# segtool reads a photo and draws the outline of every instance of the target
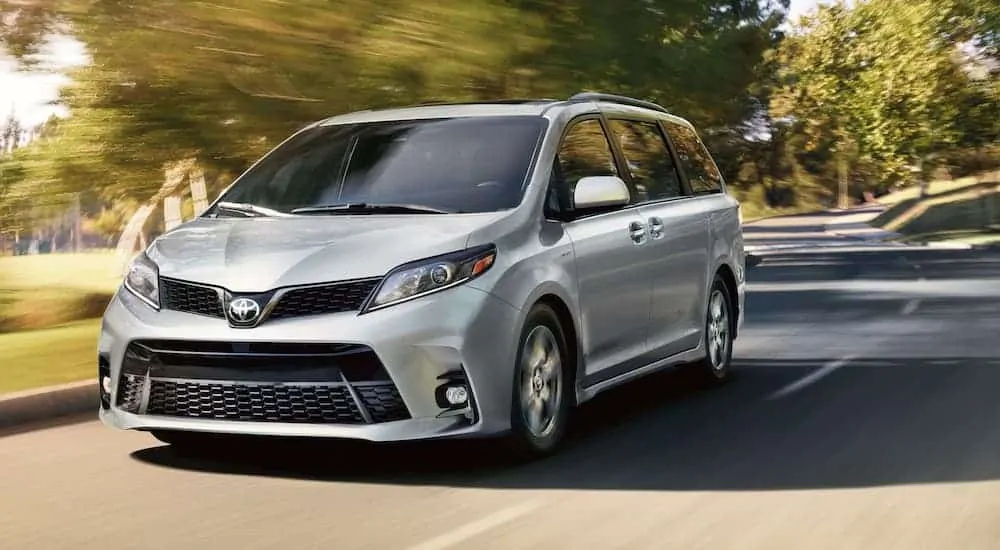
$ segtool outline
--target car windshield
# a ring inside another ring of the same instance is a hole
[[[521,202],[525,180],[546,122],[542,117],[509,116],[418,120],[341,125],[318,126],[302,132],[274,150],[240,178],[219,200],[225,203],[257,207],[283,213],[295,211],[330,215],[363,211],[358,206],[398,205],[393,209],[369,208],[369,212],[401,213],[411,207],[412,211],[462,213],[498,211],[516,207]],[[354,205],[350,208],[319,208],[333,205]],[[215,215],[227,215],[224,209],[216,208]]]

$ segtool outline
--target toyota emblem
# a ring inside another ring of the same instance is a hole
[[[250,324],[256,321],[261,312],[261,307],[255,300],[248,298],[238,298],[233,300],[229,303],[228,310],[230,316],[233,321],[242,324]]]

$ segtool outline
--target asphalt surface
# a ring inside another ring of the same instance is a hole
[[[580,548],[721,549],[994,549],[1000,547],[1000,330],[1000,252],[854,246],[822,234],[822,220],[801,217],[750,228],[747,238],[805,244],[804,249],[770,249],[749,273],[748,321],[736,348],[737,377],[725,387],[705,390],[683,371],[668,372],[600,396],[579,413],[566,451],[543,462],[513,465],[482,442],[378,448],[285,442],[229,448],[210,456],[182,457],[145,434],[113,431],[92,420],[0,437],[0,549],[169,548],[307,549]]]

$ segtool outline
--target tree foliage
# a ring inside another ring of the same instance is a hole
[[[876,167],[872,184],[883,187],[907,177],[907,166],[926,158],[998,138],[996,120],[998,98],[989,78],[976,80],[962,54],[961,41],[979,36],[979,23],[961,16],[968,6],[948,0],[864,0],[851,9],[842,4],[823,6],[806,18],[778,50],[780,86],[772,103],[772,115],[787,122],[805,137],[802,155],[822,156],[828,151],[830,158],[857,166],[865,162]]]
[[[123,214],[108,206],[146,200],[162,185],[164,163],[194,158],[215,178],[208,183],[216,190],[289,133],[312,121],[347,111],[434,101],[527,97],[566,97],[582,90],[603,90],[657,101],[699,125],[730,183],[761,188],[770,204],[793,203],[836,175],[834,163],[847,159],[855,172],[880,185],[900,178],[913,157],[991,143],[997,140],[998,90],[992,65],[984,61],[975,72],[954,46],[961,42],[978,44],[978,58],[996,60],[998,8],[995,0],[856,0],[854,9],[838,4],[817,10],[786,37],[780,29],[789,0],[435,0],[222,0],[215,2],[166,2],[155,0],[0,0],[0,45],[30,67],[53,32],[70,32],[85,44],[93,63],[74,72],[62,99],[73,116],[50,127],[43,138],[4,160],[0,202],[30,204],[42,193],[53,199],[84,191],[84,210],[107,221]]]
[[[769,47],[782,13],[767,0],[702,0],[629,2],[619,5],[597,0],[442,0],[431,2],[416,0],[295,0],[233,0],[218,3],[103,0],[66,0],[57,4],[59,19],[71,22],[75,34],[84,41],[95,63],[73,75],[76,83],[63,95],[73,114],[60,139],[68,154],[51,151],[69,181],[97,181],[110,198],[149,196],[159,187],[164,162],[193,157],[225,174],[238,171],[299,126],[330,115],[359,109],[444,100],[465,100],[519,96],[564,97],[587,88],[633,94],[661,101],[701,124],[723,127],[741,122],[753,105],[750,92],[764,51]]]

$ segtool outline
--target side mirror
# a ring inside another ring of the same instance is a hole
[[[623,180],[616,176],[591,176],[581,178],[575,187],[573,201],[575,210],[588,210],[592,209],[622,206],[628,205],[630,201],[630,192]]]

